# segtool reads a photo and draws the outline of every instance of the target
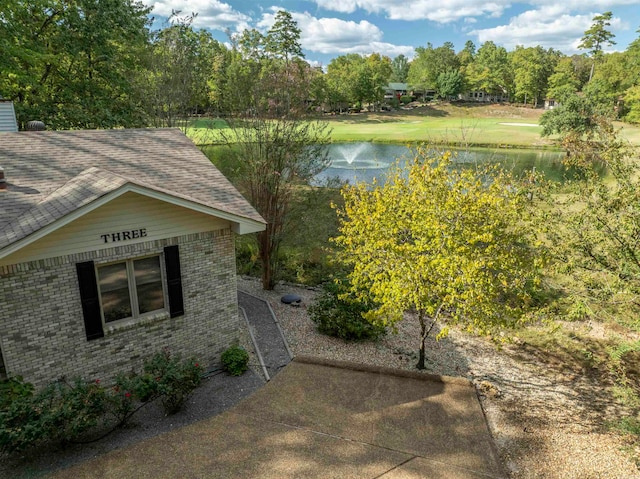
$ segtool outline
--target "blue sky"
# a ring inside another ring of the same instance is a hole
[[[400,54],[412,57],[416,46],[425,46],[429,41],[436,47],[450,40],[459,51],[467,40],[472,40],[478,48],[482,42],[490,40],[511,50],[517,45],[553,47],[567,54],[575,53],[585,30],[589,28],[595,15],[607,11],[614,12],[610,28],[617,44],[608,50],[625,50],[629,43],[640,36],[640,0],[532,0],[525,2],[502,0],[483,1],[475,0],[305,0],[142,0],[146,4],[154,7],[153,14],[158,23],[175,11],[199,13],[193,26],[209,30],[219,41],[228,41],[226,31],[239,32],[247,28],[255,28],[265,33],[272,24],[275,13],[281,8],[291,12],[302,32],[301,42],[307,60],[314,64],[327,65],[333,57],[348,53],[368,54],[377,52],[392,58]]]

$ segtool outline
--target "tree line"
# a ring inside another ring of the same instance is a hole
[[[468,40],[462,50],[456,52],[452,43],[417,48],[413,60],[401,55],[391,59],[382,52],[369,55],[347,54],[333,58],[324,70],[305,61],[300,45],[300,30],[289,12],[280,11],[272,28],[264,34],[254,29],[230,35],[227,45],[214,39],[209,32],[192,27],[196,14],[182,15],[175,11],[163,28],[151,30],[150,9],[140,2],[124,0],[35,0],[26,4],[18,0],[9,0],[0,15],[0,96],[14,101],[19,124],[41,118],[53,129],[152,126],[176,126],[185,118],[199,114],[227,117],[250,114],[272,117],[288,112],[306,113],[382,104],[388,82],[407,83],[414,92],[428,92],[441,98],[454,98],[465,91],[479,91],[537,107],[546,97],[561,101],[579,91],[610,109],[622,97],[626,106],[618,113],[629,121],[640,122],[640,38],[633,42],[626,51],[604,54],[601,48],[614,42],[608,28],[611,12],[596,16],[592,28],[586,31],[581,46],[586,53],[568,56],[554,49],[518,46],[512,52],[488,40],[478,47]]]

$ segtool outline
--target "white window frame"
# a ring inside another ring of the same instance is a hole
[[[155,315],[159,313],[164,314],[169,312],[165,269],[163,254],[151,254],[149,255],[97,264],[95,272],[100,306],[100,311],[103,327],[108,327],[133,322],[146,317]],[[130,303],[131,307],[132,315],[124,318],[108,322],[105,320],[104,309],[102,302],[102,293],[98,271],[102,267],[121,263],[125,263]],[[160,269],[160,274],[163,298],[163,308],[145,313],[139,313],[139,303],[136,289],[134,265],[135,260],[136,261],[153,257],[158,258]]]

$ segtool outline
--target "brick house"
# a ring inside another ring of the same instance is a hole
[[[234,244],[234,235],[264,230],[264,220],[194,144],[177,129],[134,129],[116,130],[0,133],[0,234],[0,376],[20,375],[39,386],[63,376],[107,379],[141,365],[142,360],[165,347],[183,355],[194,355],[207,364],[218,360],[220,353],[237,339],[238,324]]]

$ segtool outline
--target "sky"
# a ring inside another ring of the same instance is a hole
[[[426,46],[429,41],[436,48],[448,41],[453,43],[457,52],[462,49],[466,41],[472,40],[478,48],[483,42],[490,40],[510,51],[517,45],[553,48],[568,54],[579,53],[578,46],[585,31],[591,26],[593,17],[607,11],[614,12],[609,30],[615,34],[615,44],[604,51],[623,51],[634,40],[640,36],[640,0],[531,0],[524,2],[501,0],[308,0],[141,0],[147,5],[153,7],[154,26],[159,27],[173,11],[180,11],[182,15],[197,13],[193,26],[209,30],[218,41],[228,42],[228,33],[237,33],[248,28],[255,28],[265,34],[273,23],[276,12],[282,9],[289,11],[301,30],[301,43],[305,57],[311,64],[326,67],[332,58],[349,53],[369,54],[375,52],[394,58],[401,53],[411,59],[417,46]]]

